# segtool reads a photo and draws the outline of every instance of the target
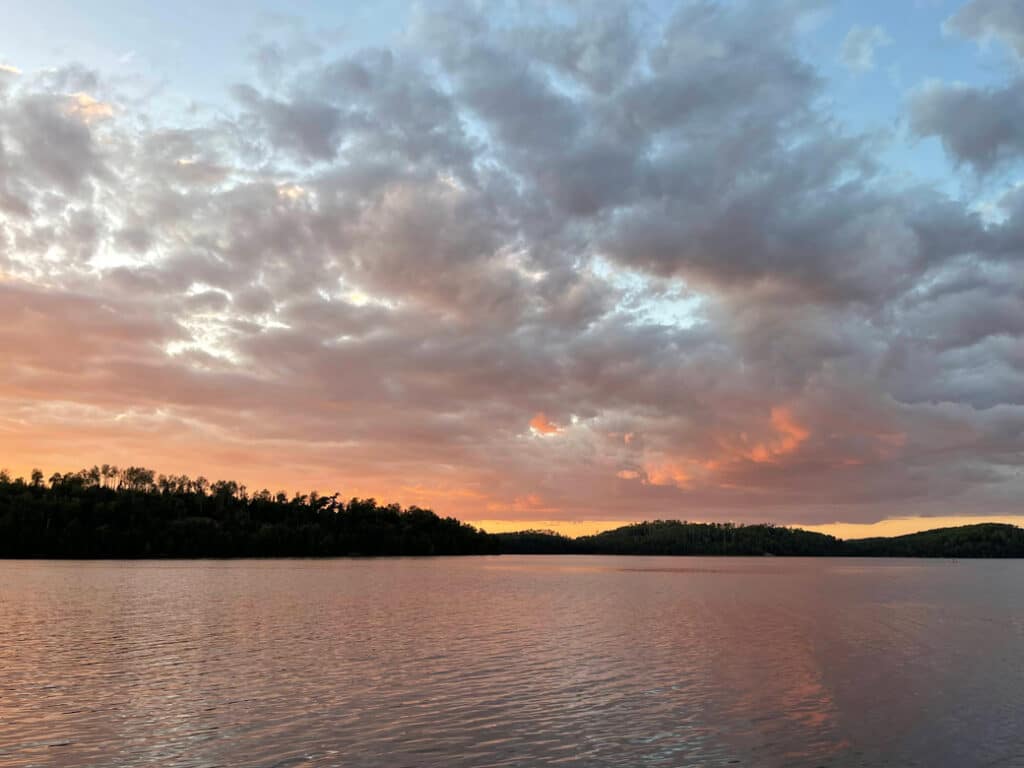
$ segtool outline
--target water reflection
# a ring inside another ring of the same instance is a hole
[[[215,765],[464,766],[971,765],[1017,761],[1024,672],[1020,665],[1024,563],[725,559],[507,557],[425,560],[144,563],[2,563],[0,575],[0,765],[210,766]]]

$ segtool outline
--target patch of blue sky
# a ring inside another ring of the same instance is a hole
[[[86,62],[106,73],[134,73],[166,84],[170,90],[184,92],[197,99],[215,103],[225,100],[229,84],[252,77],[251,53],[256,39],[277,39],[300,31],[312,41],[355,47],[392,44],[402,30],[407,0],[347,0],[343,3],[266,0],[256,5],[246,0],[182,0],[172,3],[146,2],[142,0],[36,0],[31,3],[11,3],[4,13],[4,31],[0,39],[0,57],[27,72],[62,65],[73,61]]]
[[[633,322],[642,325],[660,325],[684,329],[694,327],[703,321],[702,308],[705,300],[702,295],[690,289],[683,280],[654,278],[621,267],[602,257],[595,257],[589,266],[596,275],[619,291],[618,310],[631,317]]]
[[[958,82],[978,86],[997,86],[1007,79],[1010,62],[1005,50],[997,45],[982,46],[947,32],[945,22],[963,4],[957,0],[918,0],[896,3],[885,0],[841,0],[834,4],[821,25],[804,41],[806,58],[814,64],[825,79],[823,99],[828,110],[853,134],[870,134],[880,138],[877,160],[897,182],[926,184],[956,198],[971,198],[978,194],[978,180],[970,170],[954,168],[937,138],[917,139],[910,134],[907,122],[907,103],[914,91],[930,81]],[[856,72],[845,65],[841,56],[844,41],[852,29],[878,27],[889,42],[875,46],[873,67]]]

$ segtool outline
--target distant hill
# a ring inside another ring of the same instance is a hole
[[[1024,557],[1024,529],[1009,525],[989,523],[933,530],[898,537],[849,540],[783,526],[660,520],[629,525],[590,536],[570,538],[548,531],[489,534],[452,518],[442,518],[429,510],[378,504],[375,500],[355,498],[345,501],[334,495],[251,492],[235,482],[160,475],[141,467],[116,468],[106,465],[73,473],[52,475],[47,481],[37,470],[30,479],[13,479],[0,470],[0,557],[56,557],[79,558],[344,556],[511,554],[695,555],[789,556]]]
[[[992,523],[977,524],[936,529],[894,537],[880,537],[843,541],[843,554],[858,556],[976,558],[991,558],[1024,557],[1024,529],[1013,525]]]
[[[493,535],[500,541],[500,551],[508,553],[565,554],[664,555],[732,555],[819,556],[987,558],[1024,557],[1024,530],[1012,525],[989,523],[938,529],[896,537],[841,540],[831,536],[799,529],[768,525],[743,525],[670,521],[655,521],[630,525],[594,535],[572,539],[549,532],[531,531]]]
[[[540,553],[645,555],[841,555],[841,542],[836,538],[822,534],[772,525],[737,525],[729,523],[694,523],[660,520],[634,524],[593,535],[572,539],[549,532],[529,531],[494,535],[501,543],[501,551],[512,553]]]

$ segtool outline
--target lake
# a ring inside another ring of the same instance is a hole
[[[0,766],[487,766],[1024,766],[1024,561],[957,561],[822,559],[502,556],[434,559],[97,562],[0,561]]]

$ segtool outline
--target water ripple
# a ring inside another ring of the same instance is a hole
[[[206,561],[163,563],[5,562],[0,571],[0,766],[291,766],[509,768],[516,766],[899,766],[1024,765],[1019,724],[1024,695],[1023,563],[866,561],[727,559],[504,557],[424,560]]]

